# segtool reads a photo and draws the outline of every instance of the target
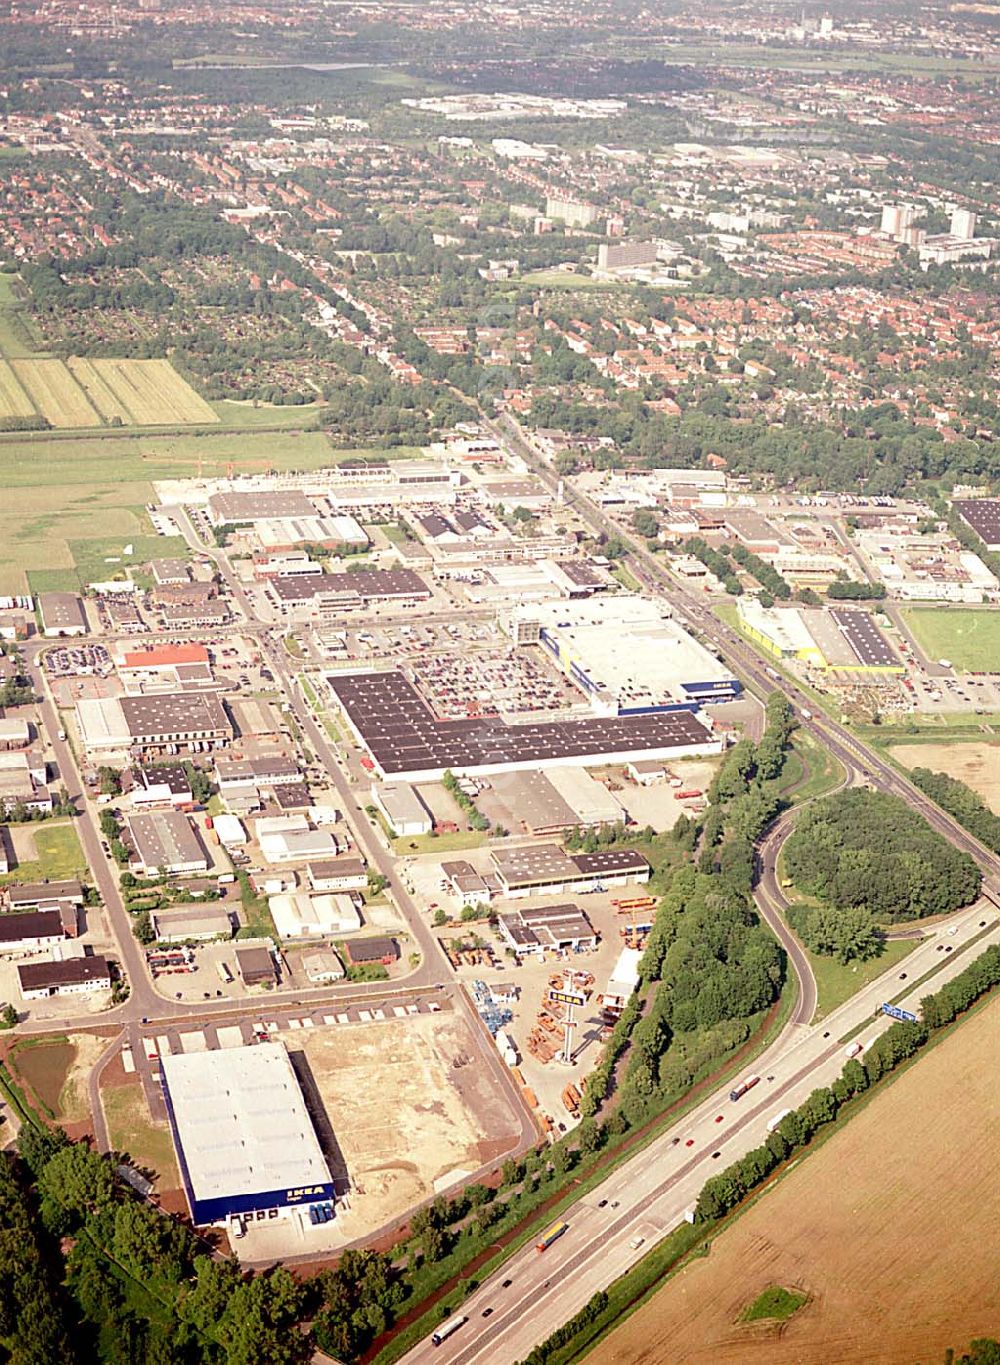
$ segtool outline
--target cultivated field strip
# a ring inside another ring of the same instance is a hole
[[[217,424],[218,415],[173,368],[168,360],[93,359],[74,357],[66,362],[58,358],[0,360],[0,417],[28,417],[40,414],[55,428],[90,428],[109,424],[116,419],[123,426],[164,426]]]
[[[7,361],[0,361],[0,419],[10,417],[32,417],[36,415],[34,404]]]
[[[27,392],[39,413],[47,419],[54,428],[72,428],[100,426],[101,419],[63,361],[58,359],[22,359],[10,361],[15,374]]]
[[[166,359],[147,360],[98,360],[91,362],[96,373],[132,414],[134,422],[139,425],[161,425],[173,423],[214,423],[219,420],[212,409],[173,368]]]
[[[112,387],[98,368],[100,363],[83,358],[70,358],[67,363],[70,370],[103,420],[109,422],[116,417],[125,425],[135,425],[135,418],[118,393]]]

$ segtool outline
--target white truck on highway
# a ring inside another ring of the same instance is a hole
[[[766,1127],[768,1132],[773,1132],[779,1127],[783,1120],[793,1112],[791,1108],[785,1108],[777,1113],[768,1120]]]

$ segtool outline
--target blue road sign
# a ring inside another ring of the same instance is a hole
[[[881,1009],[884,1014],[900,1021],[913,1022],[917,1022],[917,1015],[889,1003],[883,1003]]]

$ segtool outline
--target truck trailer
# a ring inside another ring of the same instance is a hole
[[[736,1102],[753,1087],[760,1083],[761,1077],[755,1073],[746,1078],[733,1088],[730,1093],[730,1100]]]

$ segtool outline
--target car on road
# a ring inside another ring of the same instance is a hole
[[[694,1138],[690,1138],[685,1141],[685,1146],[689,1148],[694,1145]]]
[[[639,1248],[644,1244],[645,1238],[640,1235],[635,1235],[629,1242],[629,1248],[635,1250]]]
[[[501,1287],[505,1289],[511,1287],[512,1283],[513,1283],[512,1279],[507,1279],[502,1282]]]
[[[489,1317],[494,1311],[491,1306],[483,1309],[481,1316],[485,1318]]]
[[[724,1116],[720,1114],[714,1120],[716,1124],[722,1123],[724,1120]]]
[[[609,1201],[605,1198],[606,1199],[601,1199],[598,1203],[597,1207],[602,1208],[606,1207]]]

